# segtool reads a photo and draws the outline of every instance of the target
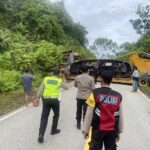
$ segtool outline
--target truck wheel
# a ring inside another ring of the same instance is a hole
[[[142,79],[139,81],[139,85],[142,86],[147,86],[148,85],[148,81],[144,79]]]

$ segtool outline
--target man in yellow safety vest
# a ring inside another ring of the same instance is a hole
[[[41,117],[41,119],[39,131],[39,136],[38,141],[39,143],[43,143],[44,141],[44,136],[47,125],[48,119],[49,114],[51,109],[52,109],[54,113],[52,126],[51,131],[51,135],[52,135],[60,133],[60,129],[57,129],[58,121],[59,117],[60,103],[59,104],[60,91],[61,87],[66,90],[68,89],[68,88],[65,82],[62,78],[64,77],[60,76],[62,77],[59,76],[59,72],[53,70],[49,76],[45,77],[37,93],[37,99],[39,100],[41,93],[42,95],[43,107]]]

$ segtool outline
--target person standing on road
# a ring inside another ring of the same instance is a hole
[[[101,73],[100,78],[101,88],[97,88],[92,91],[89,97],[86,102],[88,106],[84,122],[84,127],[83,132],[84,138],[87,138],[89,133],[90,128],[92,125],[92,130],[91,141],[89,144],[89,150],[102,150],[103,145],[104,143],[105,150],[116,150],[116,141],[118,141],[120,137],[120,134],[123,130],[122,109],[121,104],[122,98],[121,94],[116,91],[115,91],[110,88],[110,84],[112,80],[112,73],[105,72]]]
[[[75,79],[74,86],[78,88],[77,97],[76,95],[77,105],[76,117],[77,123],[77,128],[80,129],[81,127],[82,109],[83,109],[83,119],[84,119],[87,106],[85,102],[88,97],[90,93],[95,87],[94,81],[93,76],[92,78],[89,74],[88,76],[88,69],[85,65],[82,69],[82,74],[77,76]]]
[[[66,78],[66,81],[69,74],[69,69],[70,69],[69,65],[66,65],[64,69],[65,80]]]
[[[33,91],[32,82],[33,84],[34,77],[31,73],[31,69],[30,68],[26,68],[25,71],[25,72],[22,76],[23,85],[24,91],[24,99],[26,107],[28,107],[29,99],[30,97],[32,99],[33,105],[34,107],[35,103],[35,97]]]
[[[93,73],[95,85],[97,83],[98,73],[98,66],[99,68],[98,63],[96,63],[93,69]]]
[[[137,92],[139,79],[139,73],[136,66],[135,68],[134,66],[135,71],[134,69],[132,76],[133,81],[132,85],[133,89],[133,92]]]
[[[60,79],[59,72],[60,71],[52,71],[52,75],[45,77],[37,93],[37,99],[39,100],[41,93],[42,95],[43,107],[41,117],[41,119],[39,131],[39,136],[38,141],[39,143],[43,143],[44,141],[44,136],[47,125],[49,114],[51,109],[52,109],[54,113],[52,126],[51,129],[51,135],[57,134],[60,133],[60,129],[57,128],[58,124],[59,116],[60,107],[60,103],[58,99],[59,99],[60,95],[60,89],[62,88],[66,90],[68,90],[68,87],[64,80],[62,79],[63,77],[62,75]]]

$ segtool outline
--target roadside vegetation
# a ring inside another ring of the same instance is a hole
[[[48,71],[52,67],[58,65],[62,62],[62,52],[66,51],[71,50],[79,51],[84,59],[89,58],[96,57],[88,51],[86,47],[88,43],[86,36],[88,32],[86,30],[80,23],[75,23],[66,10],[63,2],[52,3],[48,0],[1,0],[0,3],[0,68],[0,115],[1,115],[16,108],[24,104],[23,103],[22,95],[23,96],[22,85],[21,76],[25,67],[32,67],[36,79],[34,83],[34,87],[38,87],[41,82],[43,78],[43,72]]]
[[[133,52],[144,52],[150,54],[150,5],[145,6],[139,5],[137,9],[136,13],[138,17],[137,19],[133,20],[131,19],[130,21],[133,27],[137,33],[138,35],[139,33],[140,37],[137,42],[131,43],[127,42],[122,44],[120,47],[121,51],[116,54],[116,58],[121,59],[119,60],[129,61],[129,59],[130,55],[127,55]],[[150,87],[148,86],[143,86],[145,87],[140,87],[140,90],[146,95],[150,98]],[[123,56],[125,57],[122,57]]]
[[[142,87],[140,87],[140,89],[149,99],[150,97],[150,87],[146,86]]]
[[[87,49],[88,41],[86,37],[87,33],[86,29],[79,23],[74,22],[73,20],[66,10],[63,1],[52,3],[48,0],[0,0],[0,69],[0,116],[23,105],[23,96],[21,76],[25,67],[32,67],[36,79],[34,83],[34,88],[38,87],[41,82],[43,78],[43,72],[48,71],[52,67],[58,65],[62,62],[62,52],[70,50],[74,50],[81,53],[82,59],[95,58],[95,54],[100,58],[115,58],[128,61],[129,56],[119,57],[134,51],[141,51],[145,52],[150,53],[150,6],[145,6],[139,5],[136,13],[139,17],[135,20],[130,20],[136,32],[141,35],[138,41],[133,43],[126,42],[119,46],[115,42],[110,39],[99,37],[94,41],[93,45],[90,46],[89,50]],[[149,88],[142,88],[145,92],[149,91]]]

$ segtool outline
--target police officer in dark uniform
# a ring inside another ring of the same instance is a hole
[[[66,84],[59,76],[59,72],[54,70],[52,70],[49,76],[45,77],[39,89],[37,95],[38,100],[41,94],[42,94],[43,107],[41,117],[41,119],[39,131],[39,136],[38,141],[39,143],[43,143],[44,139],[44,136],[47,125],[48,119],[49,114],[51,109],[52,109],[54,113],[52,126],[51,129],[51,135],[52,135],[60,133],[60,129],[57,129],[58,122],[59,116],[60,104],[58,98],[59,100],[60,93],[60,89],[61,87],[67,90],[68,88]]]
[[[88,106],[84,122],[84,125],[83,134],[86,139],[89,133],[90,127],[91,125],[92,127],[92,132],[91,141],[89,144],[90,150],[102,150],[103,144],[105,148],[105,150],[116,150],[116,140],[119,140],[120,134],[122,131],[122,109],[121,105],[122,97],[120,93],[111,89],[110,84],[112,80],[112,76],[111,72],[102,72],[100,76],[101,88],[97,88],[92,91],[89,97],[86,102]]]

